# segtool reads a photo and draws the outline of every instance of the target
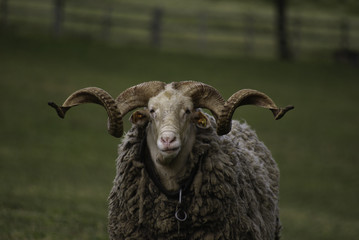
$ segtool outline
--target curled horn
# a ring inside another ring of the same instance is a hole
[[[220,116],[225,101],[217,90],[211,86],[199,82],[191,81],[185,81],[183,82],[173,83],[173,88],[182,91],[185,96],[191,97],[195,108],[205,108],[211,111],[211,112],[217,121]]]
[[[151,82],[146,82],[129,88],[121,93],[116,99],[117,104],[122,116],[126,115],[129,111],[133,110],[140,107],[147,107],[149,99],[154,96],[155,96],[165,88],[166,84],[166,83],[158,81],[153,81]]]
[[[240,106],[245,105],[254,105],[269,109],[271,110],[276,120],[277,120],[284,116],[286,112],[294,108],[293,106],[288,106],[284,108],[278,108],[272,99],[265,94],[256,90],[246,89],[241,90],[235,93],[226,101],[223,98],[216,89],[208,85],[199,82],[189,81],[174,83],[172,87],[183,92],[184,95],[191,97],[195,108],[206,108],[210,110],[216,119],[217,125],[217,135],[224,135],[230,132],[231,128],[231,122],[234,111]]]
[[[285,114],[285,113],[294,108],[294,106],[288,106],[284,108],[278,108],[272,99],[265,94],[256,90],[248,89],[243,89],[233,94],[226,102],[223,107],[222,112],[217,122],[217,131],[218,135],[223,135],[228,133],[231,129],[231,122],[234,111],[240,106],[245,105],[253,105],[265,108],[271,110],[276,120],[282,118]]]
[[[106,109],[109,119],[108,124],[108,131],[112,136],[117,137],[121,137],[123,133],[123,128],[122,117],[120,112],[114,99],[107,92],[102,89],[95,87],[91,87],[87,88],[81,89],[71,94],[65,101],[61,107],[52,102],[47,103],[56,110],[59,117],[64,118],[66,113],[70,108],[81,104],[88,103],[93,103],[98,104],[102,106]]]

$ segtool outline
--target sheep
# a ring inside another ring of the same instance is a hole
[[[204,83],[188,81],[167,84],[162,82],[148,82],[136,85],[124,91],[115,100],[103,89],[92,87],[73,92],[61,107],[52,102],[48,104],[55,108],[61,119],[71,107],[86,103],[96,103],[102,105],[108,113],[108,132],[117,138],[123,135],[122,118],[129,112],[138,108],[142,108],[132,113],[130,120],[133,126],[125,135],[119,147],[116,165],[116,174],[109,197],[108,231],[111,240],[132,239],[280,239],[280,227],[278,199],[279,193],[279,170],[267,147],[259,140],[255,132],[247,124],[231,119],[237,107],[250,104],[270,109],[276,119],[280,119],[288,111],[295,107],[278,108],[272,100],[265,94],[255,90],[245,89],[238,91],[225,101],[216,89]],[[208,109],[213,116],[203,112],[202,108]]]

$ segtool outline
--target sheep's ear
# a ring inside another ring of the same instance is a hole
[[[194,122],[198,128],[205,129],[209,128],[210,126],[210,121],[208,117],[202,112],[200,111],[198,111],[194,113]]]
[[[145,109],[141,109],[143,110],[138,110],[136,111],[131,115],[129,120],[130,120],[132,124],[142,126],[148,123],[149,119],[149,115],[147,110]]]

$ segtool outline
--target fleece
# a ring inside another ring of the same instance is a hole
[[[146,126],[133,125],[127,133],[119,147],[119,155],[116,161],[116,174],[109,197],[109,224],[108,229],[111,240],[133,239],[140,240],[145,240],[157,239],[161,240],[184,239],[193,240],[197,239],[214,240],[224,239],[233,240],[244,240],[249,239],[262,240],[279,239],[280,228],[278,203],[279,187],[279,171],[277,165],[266,146],[258,138],[255,132],[245,122],[232,121],[232,129],[229,134],[222,136],[216,135],[216,123],[211,117],[211,127],[207,129],[197,129],[196,140],[191,153],[187,161],[188,169],[185,179],[177,180],[189,183],[181,194],[181,203],[179,203],[179,194],[170,194],[163,191],[153,175],[149,172],[148,155],[146,149]],[[186,213],[186,221],[179,221],[174,214],[179,210],[182,219]]]

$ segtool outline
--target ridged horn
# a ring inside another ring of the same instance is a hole
[[[217,122],[217,134],[222,135],[227,134],[231,129],[231,122],[234,112],[239,106],[246,105],[253,105],[265,108],[271,110],[276,120],[277,120],[284,116],[285,113],[294,108],[294,106],[288,106],[284,108],[278,108],[272,99],[265,94],[256,90],[248,89],[244,89],[235,93],[228,99],[224,105],[220,116]]]
[[[108,131],[112,136],[117,137],[121,137],[123,133],[123,126],[121,114],[117,106],[117,104],[110,94],[102,89],[95,87],[87,87],[89,88],[84,88],[77,91],[73,93],[66,99],[64,103],[60,106],[52,102],[47,103],[56,110],[59,117],[64,118],[67,111],[71,108],[78,105],[86,103],[93,103],[98,104],[102,106],[106,109],[108,116]]]
[[[218,91],[213,87],[203,83],[192,81],[184,81],[182,82],[173,83],[173,88],[178,90],[182,92],[186,96],[191,97],[195,108],[205,108],[211,111],[211,112],[217,121],[220,115],[221,115],[221,111],[225,102],[225,101]]]
[[[153,81],[151,82],[147,82],[136,85],[122,92],[116,99],[117,104],[122,116],[122,117],[130,111],[140,107],[147,107],[149,99],[154,96],[155,96],[165,88],[166,83],[158,81]]]

